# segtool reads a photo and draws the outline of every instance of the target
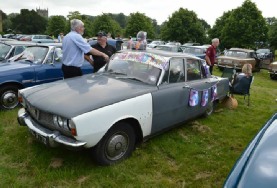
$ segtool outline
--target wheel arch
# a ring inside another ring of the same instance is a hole
[[[8,82],[2,83],[1,82],[0,87],[11,86],[15,86],[20,89],[23,89],[25,87],[20,83],[16,82],[12,81],[14,82]]]
[[[141,126],[138,120],[132,117],[130,117],[128,118],[122,119],[116,122],[111,126],[107,132],[115,126],[118,124],[116,123],[122,123],[120,122],[126,123],[133,128],[136,134],[136,145],[140,144],[143,140],[143,135],[142,131]]]

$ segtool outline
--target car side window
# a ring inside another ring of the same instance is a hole
[[[184,82],[185,80],[184,67],[184,63],[182,62],[184,62],[182,58],[172,58],[169,63],[169,70],[168,74],[169,74],[168,76],[169,80],[168,78],[169,83],[171,83]]]
[[[201,64],[199,60],[195,59],[187,59],[186,63],[187,63],[186,71],[187,75],[187,81],[189,81],[201,79]]]
[[[23,52],[25,48],[24,46],[18,46],[15,48],[14,55],[17,55]]]

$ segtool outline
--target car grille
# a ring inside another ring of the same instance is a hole
[[[53,122],[53,114],[40,110],[34,107],[28,102],[26,102],[26,107],[27,113],[28,111],[30,115],[33,119],[35,121],[41,125],[42,126],[50,129],[51,130],[58,130],[62,133],[67,136],[72,136],[70,131],[69,130],[65,130],[61,128],[54,125]]]

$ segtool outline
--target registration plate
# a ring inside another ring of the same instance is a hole
[[[48,145],[48,138],[42,135],[41,135],[38,133],[31,130],[30,129],[31,134],[39,141],[46,145]]]

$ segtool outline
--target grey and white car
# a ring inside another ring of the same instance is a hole
[[[72,148],[91,148],[94,159],[101,165],[109,165],[121,161],[129,156],[138,144],[159,133],[198,116],[209,115],[213,112],[214,104],[225,97],[229,90],[228,79],[210,75],[204,61],[199,58],[180,53],[173,53],[157,50],[148,50],[146,51],[122,51],[113,55],[110,61],[101,72],[33,87],[19,90],[19,99],[23,106],[18,113],[18,120],[21,125],[25,125],[37,139],[46,145],[53,147],[60,145]]]

